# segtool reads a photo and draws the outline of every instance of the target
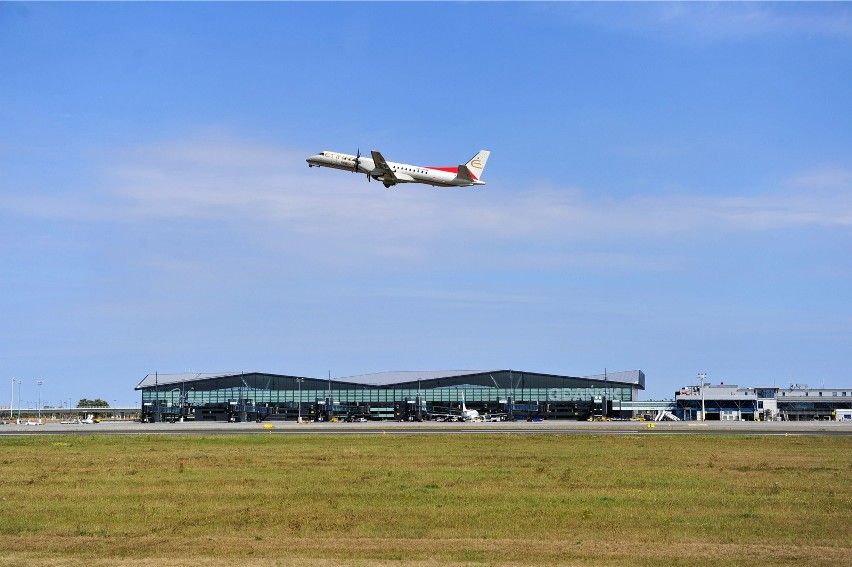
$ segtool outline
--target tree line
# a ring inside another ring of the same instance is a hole
[[[89,399],[84,398],[80,399],[76,407],[79,408],[109,408],[110,406],[108,402],[104,400],[100,399],[89,400]]]

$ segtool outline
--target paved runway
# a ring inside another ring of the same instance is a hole
[[[0,425],[0,436],[84,434],[128,435],[143,434],[339,434],[382,434],[405,435],[428,434],[563,434],[646,435],[663,434],[686,435],[750,435],[773,436],[807,435],[852,436],[852,423],[822,421],[810,422],[585,422],[551,420],[542,422],[443,423],[439,422],[408,423],[390,422],[346,423],[315,423],[275,422],[253,423],[195,422],[147,424],[135,422],[120,422],[106,421],[94,424],[63,425],[58,422],[48,422],[43,425]]]

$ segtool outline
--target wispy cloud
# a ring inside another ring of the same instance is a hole
[[[565,14],[572,19],[612,31],[654,35],[680,41],[695,42],[748,39],[770,35],[807,35],[852,39],[852,7],[841,2],[652,2],[633,3],[597,4],[574,3],[539,6],[539,9]]]
[[[377,184],[367,184],[365,176],[308,168],[305,163],[307,152],[224,139],[211,141],[188,140],[143,148],[128,154],[128,163],[110,171],[112,194],[126,216],[242,218],[295,222],[302,230],[323,231],[350,224],[366,227],[375,223],[395,224],[402,233],[444,233],[453,226],[492,237],[554,230],[578,234],[616,229],[634,233],[663,234],[701,230],[709,226],[738,230],[780,229],[810,224],[831,226],[852,224],[852,171],[842,169],[810,171],[788,181],[774,194],[717,197],[702,195],[653,195],[624,198],[593,197],[578,188],[551,188],[439,189],[415,185],[386,189]],[[325,219],[328,224],[318,224],[316,219]]]
[[[852,172],[841,169],[808,172],[780,184],[774,193],[719,197],[690,194],[619,197],[598,196],[574,187],[500,187],[500,179],[490,179],[491,185],[482,189],[435,189],[424,186],[403,186],[387,189],[361,175],[307,168],[305,160],[307,152],[285,147],[253,143],[222,137],[181,140],[115,152],[99,186],[79,189],[73,198],[6,193],[0,197],[1,208],[23,215],[132,223],[154,219],[266,224],[283,234],[310,236],[317,243],[334,242],[336,247],[363,246],[377,254],[414,259],[436,246],[464,246],[470,242],[508,245],[539,243],[527,249],[553,248],[558,243],[652,239],[662,237],[697,235],[709,229],[718,232],[766,231],[805,227],[852,227]]]

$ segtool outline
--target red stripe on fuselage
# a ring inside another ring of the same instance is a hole
[[[458,167],[439,167],[427,166],[427,169],[436,170],[452,173],[458,176]],[[478,178],[471,171],[471,176],[474,180],[478,180]]]

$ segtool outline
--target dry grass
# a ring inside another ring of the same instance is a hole
[[[314,436],[292,435],[195,436],[99,436],[3,438],[0,442],[2,515],[0,545],[7,564],[178,565],[274,564],[352,565],[519,564],[693,564],[699,557],[704,564],[828,564],[848,558],[852,545],[852,439],[819,437],[751,438],[747,437],[530,435]]]

